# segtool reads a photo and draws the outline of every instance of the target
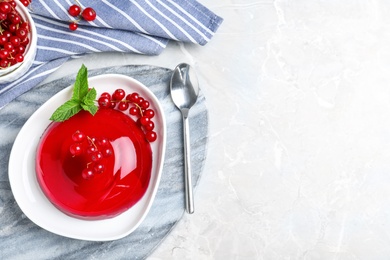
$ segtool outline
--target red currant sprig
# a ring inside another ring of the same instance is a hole
[[[75,21],[71,21],[70,25],[69,23],[69,28],[72,32],[73,31],[77,30],[78,26],[78,20],[79,22],[82,18],[83,19],[87,21],[92,21],[96,19],[96,12],[93,8],[89,7],[87,7],[84,9],[81,8],[81,4],[76,0],[77,4],[74,4],[69,7],[68,12],[71,16],[79,18]]]
[[[104,159],[109,157],[113,154],[113,150],[111,144],[107,138],[102,138],[90,137],[86,135],[80,131],[76,131],[72,136],[73,143],[70,145],[69,150],[70,153],[73,157],[78,156],[83,156],[87,163],[81,174],[84,179],[91,179],[96,174],[100,174],[104,172],[105,168]]]
[[[16,4],[15,0],[0,0],[0,68],[6,68],[13,65],[17,63],[23,62],[24,58],[24,54],[26,47],[30,41],[28,37],[31,31],[29,23],[23,20],[20,14],[16,9]],[[21,2],[28,5],[31,1],[27,0],[27,2]]]
[[[145,99],[135,92],[127,95],[123,89],[116,89],[112,94],[105,92],[101,94],[98,100],[99,107],[103,109],[114,109],[116,108],[121,111],[128,111],[130,115],[136,117],[138,123],[145,133],[145,137],[147,141],[152,142],[157,139],[157,135],[154,129],[155,125],[152,119],[155,115],[155,112],[152,108],[151,110],[149,101]]]

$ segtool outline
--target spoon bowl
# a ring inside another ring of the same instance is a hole
[[[191,215],[194,211],[194,205],[192,187],[192,182],[190,158],[190,146],[189,123],[188,116],[189,118],[189,112],[192,106],[196,103],[199,92],[199,83],[195,72],[189,64],[182,63],[177,65],[173,72],[170,83],[170,90],[172,99],[177,108],[181,111],[183,122],[184,150],[184,164],[185,186],[186,210]]]
[[[191,107],[196,103],[199,92],[199,85],[197,77],[194,71],[190,65],[183,63],[177,66],[173,72],[171,80],[171,95],[173,100],[175,104],[180,110],[188,113]]]

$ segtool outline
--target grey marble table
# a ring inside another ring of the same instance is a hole
[[[106,242],[94,242],[71,239],[53,234],[37,226],[26,217],[20,209],[13,197],[8,178],[8,161],[13,142],[24,123],[36,109],[57,92],[73,83],[76,75],[70,75],[64,78],[37,87],[19,97],[0,110],[0,259],[144,259],[156,248],[181,218],[184,213],[184,187],[182,146],[182,128],[180,112],[174,107],[169,94],[169,81],[171,73],[169,69],[151,66],[121,66],[88,71],[90,76],[109,73],[114,73],[128,75],[138,80],[150,88],[160,100],[167,119],[167,142],[166,157],[160,184],[155,200],[150,211],[145,219],[135,231],[126,237],[118,240]],[[191,112],[190,128],[191,132],[193,184],[197,185],[205,160],[208,134],[208,115],[204,97],[201,92],[198,101]]]

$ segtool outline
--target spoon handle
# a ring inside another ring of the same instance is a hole
[[[185,185],[185,193],[186,207],[186,211],[190,214],[194,213],[194,204],[192,186],[192,179],[191,168],[190,157],[191,159],[190,152],[190,144],[189,123],[188,116],[183,115],[183,119],[184,149],[184,163]]]

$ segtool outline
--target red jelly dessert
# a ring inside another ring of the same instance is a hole
[[[152,162],[152,151],[143,131],[132,118],[118,110],[112,109],[101,109],[93,116],[88,112],[82,111],[62,123],[55,122],[50,125],[44,133],[38,146],[36,161],[36,173],[39,184],[47,198],[59,209],[70,216],[85,219],[102,219],[114,217],[128,209],[141,199],[148,186],[151,174]]]

